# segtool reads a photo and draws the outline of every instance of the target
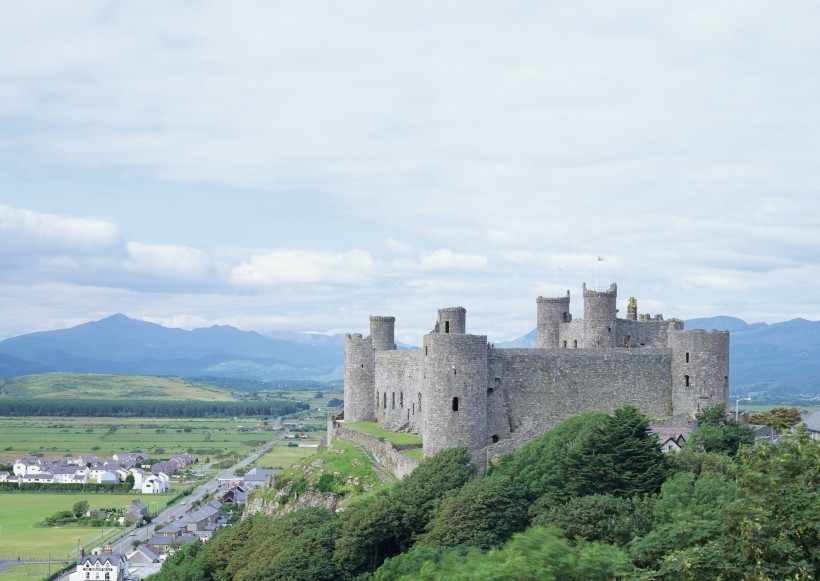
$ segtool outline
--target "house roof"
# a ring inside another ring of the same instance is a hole
[[[820,410],[813,413],[806,418],[804,422],[807,427],[810,431],[820,432]]]
[[[95,555],[93,554],[82,556],[77,560],[77,565],[92,564],[98,563],[102,565],[108,563],[115,566],[122,567],[127,566],[127,562],[124,556],[119,553],[103,553]]]

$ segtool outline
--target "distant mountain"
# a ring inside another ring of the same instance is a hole
[[[740,319],[726,316],[686,320],[685,329],[730,330],[731,351],[730,366],[730,383],[733,396],[765,393],[773,397],[781,395],[813,394],[820,396],[820,321],[797,319],[774,324],[759,323],[749,324]],[[531,348],[537,346],[537,328],[510,342],[495,344],[500,348]]]
[[[0,342],[0,378],[54,372],[162,375],[182,377],[203,376],[263,380],[295,379],[338,380],[343,376],[343,335],[279,332],[264,335],[227,326],[215,326],[193,330],[171,329],[118,314],[101,320],[87,323],[68,329],[23,335]],[[820,394],[820,322],[799,319],[773,324],[758,323],[750,324],[734,317],[713,317],[686,321],[685,328],[719,329],[731,331],[730,381],[733,396],[765,392],[771,394]],[[501,348],[534,348],[537,344],[537,331],[533,331],[515,340],[494,345]]]
[[[226,326],[216,326],[188,331],[136,320],[119,314],[63,330],[33,333],[0,341],[0,378],[51,371],[97,373],[190,376],[220,376],[253,379],[300,379],[318,377],[325,378],[339,376],[343,358],[342,342],[333,338],[303,342],[284,340]]]

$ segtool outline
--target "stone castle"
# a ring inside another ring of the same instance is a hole
[[[692,415],[708,406],[727,402],[729,386],[729,334],[725,331],[684,330],[681,319],[664,320],[662,316],[638,315],[636,299],[629,298],[626,318],[617,318],[615,282],[605,291],[583,289],[584,319],[574,321],[570,313],[570,297],[536,298],[538,348],[494,348],[484,335],[466,334],[466,309],[459,307],[440,309],[433,331],[424,336],[422,349],[397,350],[394,340],[395,317],[370,316],[370,335],[348,334],[345,338],[344,391],[344,422],[375,421],[389,427],[421,433],[425,457],[448,447],[466,446],[476,455],[511,450],[570,416],[593,410],[611,412],[618,407],[632,403],[650,417],[673,423],[687,422]]]

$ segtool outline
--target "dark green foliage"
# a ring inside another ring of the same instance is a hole
[[[419,539],[419,543],[433,547],[454,547],[460,545],[465,545],[485,550],[499,546],[527,525],[527,503],[512,481],[504,475],[495,475],[470,481],[459,490],[445,497],[442,501],[438,512],[428,525],[428,532]]]
[[[619,498],[612,495],[592,495],[571,499],[567,504],[545,508],[538,500],[530,509],[533,525],[557,527],[565,537],[571,540],[579,539],[602,542],[626,547],[634,538],[645,535],[652,529],[655,498],[649,495],[641,497]]]
[[[329,407],[338,408],[342,408],[343,406],[343,399],[336,398],[332,398],[328,401],[327,406]]]
[[[501,458],[499,470],[509,476],[531,502],[548,493],[558,505],[566,502],[582,484],[578,479],[578,467],[589,459],[594,440],[598,438],[607,421],[607,416],[599,412],[591,412],[570,418],[526,444],[519,449]]]
[[[335,544],[334,561],[338,568],[351,574],[375,571],[386,558],[400,552],[400,539],[403,535],[400,529],[401,511],[399,507],[387,492],[381,492],[362,499],[355,507],[342,513],[339,518],[339,527],[340,535]]]
[[[683,449],[676,453],[670,453],[666,456],[670,471],[670,475],[680,472],[691,472],[698,476],[703,472],[709,472],[726,476],[734,474],[737,466],[733,463],[732,458],[723,453],[698,451],[689,446],[685,446]]]
[[[224,401],[174,401],[152,400],[107,400],[16,398],[1,398],[0,403],[0,416],[69,416],[104,417],[167,417],[180,418],[226,416],[277,416],[290,414],[309,409],[309,404],[295,401],[248,401],[244,402]]]
[[[741,424],[726,414],[725,404],[721,403],[706,409],[697,416],[699,424],[697,428],[693,433],[687,445],[707,452],[719,452],[733,456],[741,446],[751,446],[754,442],[754,430]]]
[[[404,533],[400,541],[403,549],[409,548],[416,536],[420,535],[436,512],[442,497],[451,491],[459,489],[476,476],[477,468],[472,464],[470,455],[466,448],[452,448],[440,452],[429,458],[424,459],[412,473],[393,487],[392,494],[396,503],[402,507],[401,521]]]
[[[89,503],[86,501],[78,501],[72,506],[72,511],[75,517],[79,518],[86,514],[89,509]]]
[[[561,538],[556,531],[539,527],[533,527],[522,533],[517,534],[501,548],[482,553],[474,549],[466,552],[455,550],[436,551],[429,549],[416,549],[388,561],[378,570],[375,577],[376,581],[459,580],[506,581],[511,579],[549,581],[608,581],[615,578],[622,578],[634,571],[626,554],[616,547],[594,543],[587,543],[574,548],[566,539]]]
[[[511,476],[516,484],[525,491],[531,501],[541,498],[555,505],[563,504],[573,497],[594,494],[612,494],[618,496],[630,496],[657,492],[665,478],[667,470],[666,461],[655,437],[647,433],[648,420],[634,405],[616,409],[612,416],[594,412],[570,418],[501,460],[500,471]]]

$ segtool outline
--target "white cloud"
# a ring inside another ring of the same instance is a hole
[[[419,267],[424,270],[449,268],[462,269],[477,269],[487,267],[488,263],[487,259],[484,255],[469,253],[458,253],[448,249],[441,248],[436,250],[422,253],[419,257]]]
[[[230,279],[232,283],[241,286],[261,286],[287,284],[319,284],[323,283],[364,284],[369,281],[374,269],[374,261],[368,252],[356,249],[344,252],[328,252],[297,250],[279,250],[253,256],[231,270]]]
[[[211,266],[209,258],[202,250],[174,245],[151,245],[134,242],[127,243],[128,258],[123,266],[126,271],[149,276],[193,281],[200,279],[211,273]]]

